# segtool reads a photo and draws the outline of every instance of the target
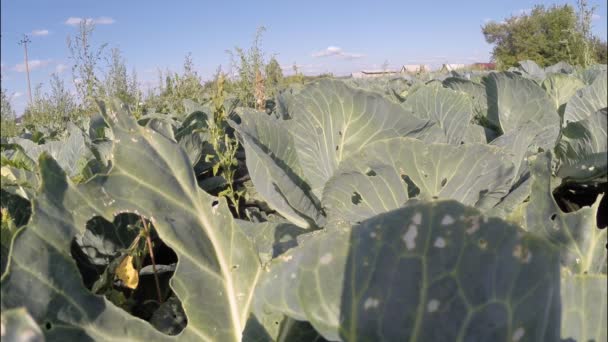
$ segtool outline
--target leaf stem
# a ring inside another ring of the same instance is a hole
[[[163,304],[163,301],[160,288],[160,284],[157,272],[155,260],[152,245],[148,224],[144,219],[143,217],[141,218],[144,228],[144,232],[145,232],[148,249],[151,259],[154,276],[157,294],[159,303]]]

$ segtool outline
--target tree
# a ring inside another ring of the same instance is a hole
[[[266,96],[270,97],[274,97],[278,93],[279,89],[283,82],[283,73],[281,67],[279,63],[274,56],[273,56],[268,63],[265,68],[266,80],[266,86],[265,84],[266,92]]]
[[[233,51],[226,51],[231,57],[231,63],[232,67],[236,72],[237,78],[235,85],[238,98],[242,106],[251,107],[256,107],[256,98],[255,94],[256,86],[259,91],[259,77],[263,77],[264,59],[263,53],[260,46],[262,35],[266,29],[262,26],[257,29],[253,42],[249,50],[245,50],[239,47],[235,47]]]
[[[157,112],[162,113],[168,113],[173,112],[182,113],[185,109],[183,105],[183,99],[189,99],[201,103],[205,101],[205,90],[200,77],[195,70],[191,54],[187,54],[185,58],[183,67],[184,71],[181,75],[167,70],[164,74],[159,70],[159,85],[157,94],[150,96],[146,99],[146,107],[153,109]]]
[[[105,89],[107,96],[120,99],[123,103],[132,104],[133,98],[130,93],[129,84],[129,79],[125,62],[121,55],[119,48],[112,48],[111,52],[108,71],[105,78]]]
[[[535,6],[531,12],[512,16],[501,23],[493,22],[488,23],[481,28],[487,42],[495,45],[493,51],[493,58],[501,70],[516,65],[519,61],[528,59],[533,60],[543,67],[562,61],[575,65],[587,65],[597,58],[587,52],[593,49],[585,49],[590,43],[591,36],[590,29],[590,22],[594,9],[588,7],[585,1],[579,1],[579,9],[578,14],[571,5],[546,7],[539,5]]]
[[[91,44],[91,36],[94,30],[94,24],[87,20],[83,20],[79,23],[78,32],[75,37],[68,36],[67,40],[67,44],[70,51],[70,57],[73,61],[72,71],[74,83],[82,104],[84,105],[85,109],[92,110],[97,107],[93,98],[102,95],[102,86],[100,80],[97,76],[97,66],[100,59],[107,44],[103,44],[95,49]]]
[[[596,62],[602,64],[608,64],[608,45],[606,41],[602,41],[599,37],[593,37],[592,42],[592,44],[596,58]]]
[[[16,135],[16,130],[15,113],[5,90],[0,88],[0,134],[1,137],[8,137]]]
[[[50,83],[50,93],[43,93],[42,88],[42,84],[38,84],[35,89],[32,103],[27,106],[24,112],[24,120],[26,124],[42,125],[54,129],[60,129],[65,128],[65,122],[77,119],[82,113],[74,97],[66,88],[63,80],[57,74],[52,73]]]

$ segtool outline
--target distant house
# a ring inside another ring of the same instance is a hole
[[[463,69],[467,66],[464,64],[443,64],[441,68],[442,73],[443,72],[461,70],[459,69]]]
[[[426,72],[430,71],[430,66],[423,64],[413,64],[411,65],[403,65],[400,71],[402,73],[411,73]]]
[[[481,70],[495,70],[496,68],[496,64],[494,63],[475,63],[471,65],[473,68]]]
[[[363,70],[359,72],[355,72],[350,75],[354,78],[366,78],[386,76],[405,74],[409,74],[423,72],[430,72],[430,66],[423,64],[417,64],[415,65],[403,65],[400,70]]]

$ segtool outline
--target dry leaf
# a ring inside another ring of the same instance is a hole
[[[119,265],[116,270],[116,274],[120,280],[122,280],[126,286],[134,290],[138,285],[139,278],[137,270],[133,266],[133,257],[128,254],[122,261]]]

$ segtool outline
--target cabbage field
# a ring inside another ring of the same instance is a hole
[[[328,78],[289,86],[267,102],[265,111],[242,107],[220,89],[205,103],[184,102],[185,113],[149,113],[138,117],[119,102],[99,103],[99,113],[68,125],[64,131],[38,127],[2,141],[2,212],[1,279],[2,341],[565,341],[607,341],[607,120],[608,104],[606,64],[583,69],[563,63],[544,68],[526,60],[505,72],[457,72],[362,79]]]

